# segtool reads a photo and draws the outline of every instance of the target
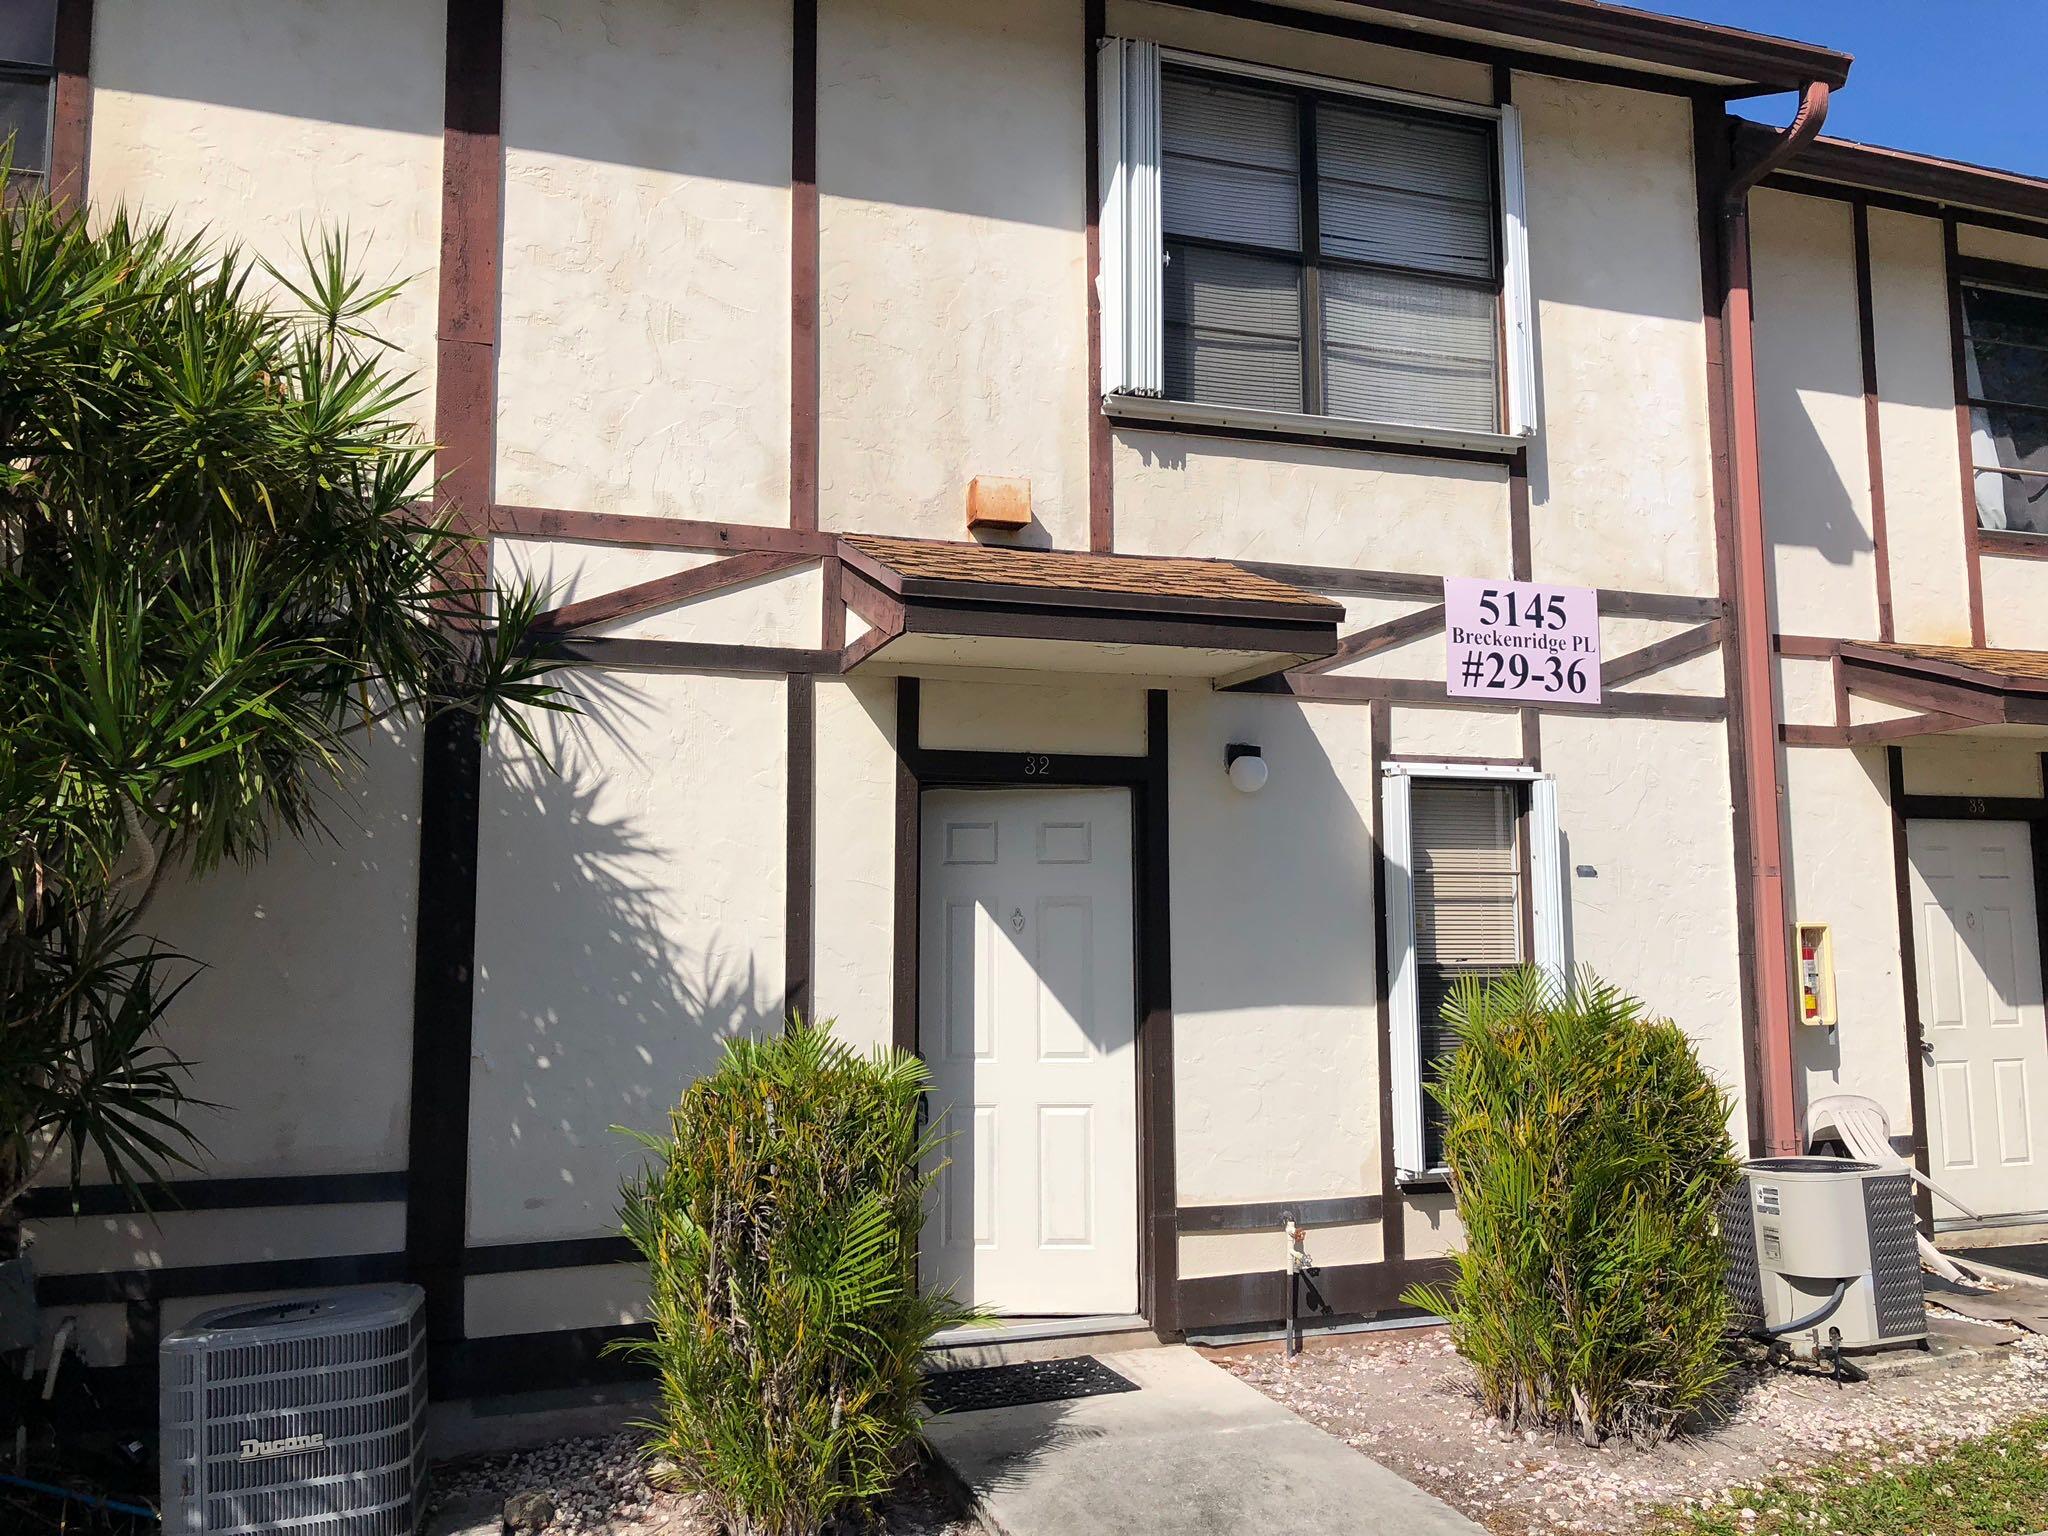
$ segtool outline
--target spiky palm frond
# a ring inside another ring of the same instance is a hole
[[[1639,1002],[1585,971],[1564,985],[1528,966],[1486,983],[1467,977],[1445,1005],[1459,1045],[1431,1090],[1445,1115],[1445,1145],[1465,1241],[1449,1285],[1417,1288],[1403,1299],[1449,1318],[1454,1345],[1475,1368],[1484,1400],[1506,1422],[1570,1429],[1591,1441],[1616,1432],[1639,1440],[1662,1437],[1713,1406],[1731,1368],[1722,1343],[1728,1316],[1717,1211],[1734,1168],[1729,1139],[1729,1100],[1675,1024],[1650,1018]]]
[[[777,1038],[733,1040],[718,1070],[692,1085],[671,1117],[669,1137],[636,1136],[651,1159],[624,1187],[623,1228],[649,1265],[651,1338],[624,1346],[657,1369],[663,1410],[649,1425],[649,1453],[668,1461],[731,1529],[755,1536],[810,1536],[893,1486],[920,1434],[921,1365],[933,1334],[977,1315],[917,1286],[917,1246],[940,1137],[922,1124],[923,1064],[899,1051],[860,1057],[823,1026],[796,1020]]]
[[[0,1195],[53,1149],[96,1147],[115,1175],[158,1169],[190,1148],[175,1113],[182,1066],[131,1024],[160,1017],[175,969],[135,929],[162,870],[203,875],[221,863],[261,860],[278,839],[319,835],[336,776],[354,768],[364,731],[387,718],[456,710],[527,736],[524,711],[570,707],[517,632],[545,605],[531,587],[444,581],[459,540],[450,508],[433,513],[433,448],[403,416],[415,390],[373,328],[395,286],[362,278],[343,233],[304,237],[299,276],[117,209],[79,217],[31,194],[0,210],[0,699],[0,1059],[29,1086],[0,1082]],[[97,1009],[77,1002],[80,988],[103,988]]]

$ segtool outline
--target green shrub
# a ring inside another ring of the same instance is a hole
[[[1661,1438],[1713,1405],[1732,1368],[1722,1340],[1729,1321],[1717,1207],[1735,1171],[1728,1134],[1729,1099],[1674,1024],[1646,1016],[1642,1004],[1585,972],[1565,986],[1530,966],[1483,984],[1468,978],[1445,1005],[1460,1045],[1432,1091],[1445,1114],[1446,1153],[1466,1244],[1449,1287],[1418,1287],[1403,1299],[1446,1317],[1456,1349],[1474,1366],[1486,1406],[1510,1425],[1570,1429],[1590,1443],[1614,1433],[1640,1442]]]
[[[657,1368],[662,1404],[647,1448],[730,1529],[745,1536],[806,1536],[893,1486],[919,1442],[920,1367],[932,1334],[969,1316],[947,1297],[920,1294],[917,1283],[918,1236],[938,1138],[920,1128],[919,1099],[929,1080],[922,1062],[902,1052],[860,1057],[830,1036],[831,1027],[794,1020],[778,1039],[731,1041],[719,1068],[690,1087],[672,1114],[670,1137],[639,1136],[654,1158],[624,1189],[623,1227],[649,1263],[652,1339],[626,1346]]]

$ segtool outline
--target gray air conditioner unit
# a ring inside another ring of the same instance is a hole
[[[1910,1175],[1873,1164],[1825,1157],[1785,1157],[1748,1162],[1726,1200],[1722,1224],[1728,1259],[1728,1283],[1738,1313],[1748,1329],[1800,1354],[1839,1361],[1839,1351],[1922,1340],[1927,1335]]]
[[[412,1286],[383,1286],[313,1298],[234,1306],[206,1313],[161,1341],[161,1519],[166,1536],[255,1536],[256,1532],[311,1536],[410,1536],[420,1525],[425,1500],[426,1346],[422,1291]]]

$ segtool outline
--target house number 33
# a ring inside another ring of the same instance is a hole
[[[1051,771],[1051,761],[1049,755],[1041,754],[1026,754],[1023,760],[1023,774],[1028,777],[1040,777],[1049,775]]]

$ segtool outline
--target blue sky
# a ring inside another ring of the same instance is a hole
[[[1640,7],[1823,44],[1856,56],[1847,87],[1831,103],[1827,134],[2048,177],[2048,97],[2038,65],[2048,53],[2048,0],[1629,0]],[[1789,117],[1790,98],[1736,103],[1737,112],[1782,123]]]

